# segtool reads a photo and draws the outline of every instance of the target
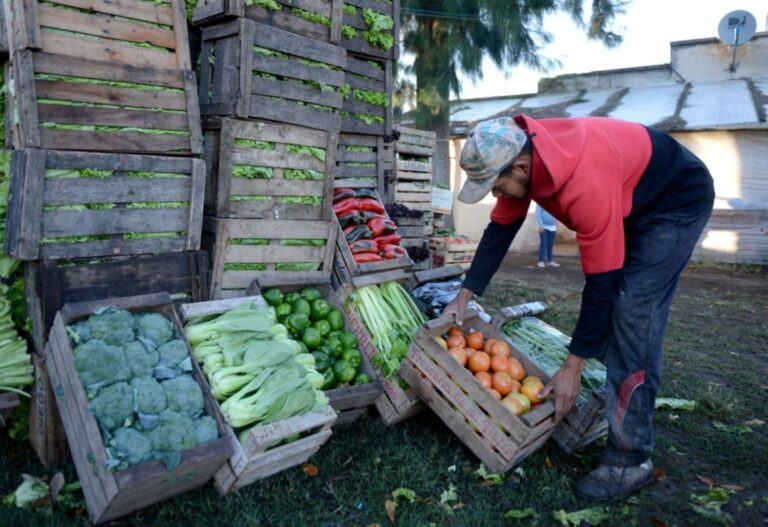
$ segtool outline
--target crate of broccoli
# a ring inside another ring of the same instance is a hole
[[[169,295],[164,293],[64,305],[56,316],[45,351],[45,363],[84,494],[91,522],[98,524],[118,518],[162,500],[206,484],[231,455],[231,449],[225,436],[226,425],[199,369],[194,361]]]
[[[262,279],[258,284],[263,299],[276,310],[277,319],[287,326],[289,331],[314,358],[316,370],[323,375],[323,389],[338,417],[336,425],[351,423],[366,412],[368,406],[372,405],[383,392],[384,388],[365,354],[361,352],[358,336],[353,332],[341,301],[329,283],[280,285]],[[255,292],[256,287],[252,286],[249,291]]]
[[[215,473],[215,488],[224,495],[306,461],[329,439],[336,416],[321,388],[324,381],[323,375],[316,371],[314,357],[305,351],[285,324],[278,323],[275,310],[268,306],[260,296],[253,296],[181,305],[180,312],[185,325],[184,331],[192,347],[193,356],[209,380],[212,394],[217,400],[227,424],[227,436],[232,448],[232,457]]]

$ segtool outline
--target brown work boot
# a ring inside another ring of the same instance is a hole
[[[579,481],[576,486],[575,492],[579,497],[596,501],[619,501],[625,499],[635,492],[649,485],[655,481],[655,472],[652,462],[649,460],[639,465],[630,467],[625,467],[602,464]]]

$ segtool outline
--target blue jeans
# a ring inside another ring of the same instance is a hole
[[[626,255],[620,289],[612,307],[612,330],[605,342],[601,358],[607,365],[606,414],[609,425],[608,444],[602,460],[609,465],[635,466],[648,460],[653,447],[653,419],[655,399],[660,383],[661,354],[664,335],[671,303],[680,274],[688,261],[711,214],[711,207],[703,212],[692,214],[652,212],[638,219],[626,232]]]
[[[556,232],[545,229],[543,229],[543,232],[540,232],[540,241],[538,261],[548,263],[552,261],[553,257],[552,253]]]

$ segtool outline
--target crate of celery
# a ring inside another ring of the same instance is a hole
[[[262,294],[267,303],[275,308],[278,317],[296,336],[315,358],[316,369],[324,376],[323,387],[332,407],[339,415],[336,425],[344,424],[354,421],[366,411],[384,391],[366,355],[360,352],[358,335],[351,331],[341,303],[329,284],[315,284],[272,287],[265,288]],[[261,280],[260,285],[267,283]]]
[[[213,397],[219,402],[222,413],[227,422],[227,436],[233,451],[232,457],[214,475],[216,489],[224,496],[256,481],[305,462],[329,439],[336,416],[321,388],[325,378],[315,370],[315,359],[288,330],[289,325],[278,323],[275,309],[267,305],[260,296],[181,305],[181,314],[185,324],[184,331],[192,347],[193,355],[209,381]]]
[[[200,371],[192,359],[169,294],[163,293],[63,305],[56,316],[45,351],[45,363],[92,522],[101,523],[120,517],[170,497],[205,484],[229,457],[231,450],[225,437],[225,423]]]
[[[420,399],[415,393],[397,374],[401,361],[407,354],[415,332],[426,320],[405,288],[397,280],[378,284],[359,287],[345,300],[348,320],[353,331],[357,334],[363,354],[367,356],[384,385],[384,394],[375,401],[375,405],[386,424],[393,424],[412,416],[423,408]]]
[[[604,417],[604,387],[606,379],[606,370],[604,365],[596,359],[589,359],[583,372],[580,391],[575,407],[557,427],[552,437],[563,450],[570,453],[592,442],[607,433],[607,422]],[[535,317],[522,317],[503,324],[503,331],[511,343],[519,350],[524,353],[544,371],[551,376],[560,368],[567,356],[570,339],[560,331]]]

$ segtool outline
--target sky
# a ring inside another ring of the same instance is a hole
[[[617,48],[610,49],[600,43],[587,41],[585,30],[577,28],[568,16],[554,15],[544,19],[544,29],[554,36],[553,42],[543,48],[542,56],[561,61],[561,66],[544,73],[517,66],[505,73],[499,71],[490,60],[484,62],[483,80],[474,85],[466,78],[462,79],[462,99],[536,93],[538,78],[567,74],[670,63],[670,42],[676,41],[717,37],[718,24],[724,15],[735,10],[746,10],[756,18],[758,32],[766,31],[766,19],[768,15],[768,0],[631,0],[624,13],[616,18],[614,27],[625,39]]]

